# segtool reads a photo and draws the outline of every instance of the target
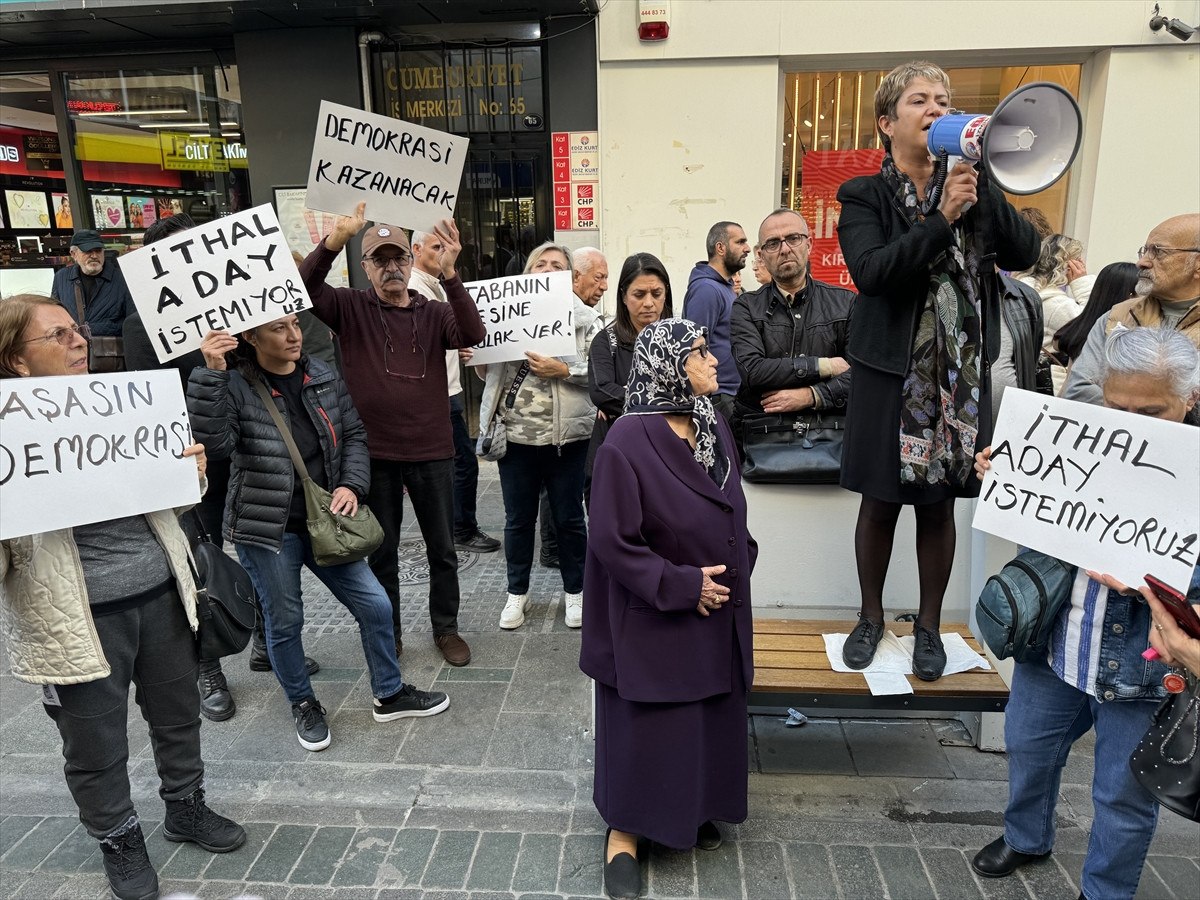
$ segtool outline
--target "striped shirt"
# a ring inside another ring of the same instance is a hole
[[[1069,605],[1060,610],[1055,622],[1049,645],[1048,662],[1054,673],[1066,683],[1091,696],[1096,696],[1096,683],[1109,591],[1101,584],[1091,579],[1080,569],[1073,584]]]

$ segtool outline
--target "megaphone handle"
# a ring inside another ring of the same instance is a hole
[[[928,214],[937,209],[941,199],[942,190],[949,171],[948,161],[949,157],[945,150],[940,150],[938,156],[932,181],[926,196],[925,202],[922,206],[922,214]]]

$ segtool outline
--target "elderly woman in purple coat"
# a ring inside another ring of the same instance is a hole
[[[723,418],[715,415],[709,396],[717,389],[717,365],[702,329],[683,319],[666,319],[645,327],[636,341],[625,414],[615,422],[595,460],[585,576],[581,669],[596,681],[596,761],[594,803],[609,827],[604,854],[606,891],[612,898],[634,898],[641,893],[637,840],[642,837],[672,848],[717,849],[722,839],[715,821],[742,822],[747,814],[746,696],[752,681],[752,618],[749,580],[758,549],[749,533],[732,434]]]

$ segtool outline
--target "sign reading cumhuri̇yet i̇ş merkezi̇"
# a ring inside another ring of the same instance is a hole
[[[469,365],[482,365],[525,358],[526,351],[557,357],[573,357],[577,355],[573,318],[574,297],[571,273],[563,271],[522,275],[468,283],[463,286],[475,302],[486,330],[485,340],[476,346]]]
[[[1010,388],[1005,391],[992,445],[991,468],[982,485],[972,526],[1086,569],[1111,574],[1126,584],[1139,587],[1147,573],[1186,593],[1200,550],[1197,545],[1200,528],[1200,466],[1200,428]]]
[[[0,379],[0,540],[160,510],[193,505],[201,499],[196,460],[181,454],[193,441],[180,379],[174,369],[106,374]]]
[[[365,201],[369,220],[430,232],[438,221],[452,217],[469,145],[468,139],[399,120],[322,100],[307,183],[306,208],[352,216],[358,203]]]
[[[269,203],[174,234],[117,259],[157,357],[162,364],[199,347],[209,330],[243,331],[310,307],[310,301],[274,211]]]

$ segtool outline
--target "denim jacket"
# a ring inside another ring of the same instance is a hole
[[[1110,589],[1106,610],[1095,682],[1095,695],[1099,701],[1146,699],[1160,699],[1166,696],[1166,691],[1161,682],[1168,669],[1162,662],[1145,660],[1141,655],[1149,645],[1149,634],[1152,623],[1149,607],[1141,598],[1125,597]],[[1194,569],[1187,597],[1189,603],[1200,603],[1200,566]]]

